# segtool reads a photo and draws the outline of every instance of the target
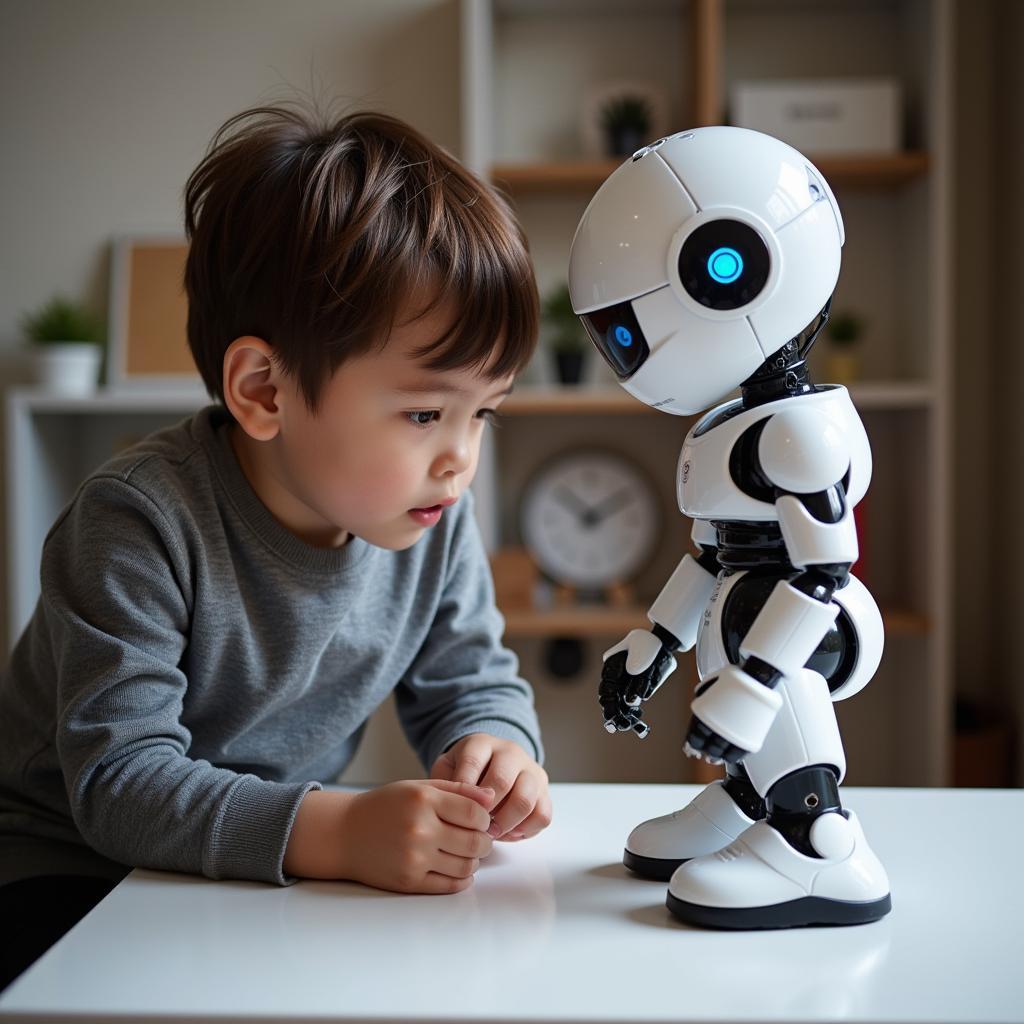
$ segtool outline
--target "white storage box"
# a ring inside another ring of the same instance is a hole
[[[737,81],[731,92],[732,123],[777,137],[812,157],[819,154],[890,154],[901,150],[901,93],[899,83],[893,79],[874,78],[866,79]]]

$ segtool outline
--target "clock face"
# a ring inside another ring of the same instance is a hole
[[[577,587],[601,587],[628,580],[644,565],[655,543],[659,516],[657,496],[649,480],[626,459],[613,453],[590,451],[565,454],[543,467],[527,489],[521,508],[521,530],[524,542],[540,568],[555,581]]]

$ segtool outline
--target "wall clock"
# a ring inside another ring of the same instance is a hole
[[[526,487],[520,509],[520,532],[525,545],[541,570],[556,583],[583,591],[598,591],[627,582],[642,568],[652,553],[657,537],[660,518],[658,496],[649,478],[626,457],[607,450],[583,449],[567,451],[541,466]]]

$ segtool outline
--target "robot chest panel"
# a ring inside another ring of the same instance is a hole
[[[871,455],[864,428],[844,388],[829,387],[809,395],[781,400],[745,410],[738,400],[710,411],[688,434],[681,451],[677,471],[677,497],[680,510],[686,515],[698,519],[738,519],[754,521],[777,521],[774,499],[767,497],[757,485],[753,466],[746,464],[741,457],[733,458],[741,437],[756,423],[775,414],[788,403],[798,402],[813,408],[841,433],[849,450],[850,467],[846,482],[848,503],[855,505],[865,493],[871,474]]]

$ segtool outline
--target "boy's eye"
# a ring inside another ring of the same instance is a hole
[[[438,410],[427,410],[425,411],[416,411],[405,413],[410,422],[417,426],[425,427],[439,419],[440,414]]]
[[[494,409],[486,408],[478,411],[477,416],[481,419],[493,426],[497,426],[501,417],[498,411]]]

